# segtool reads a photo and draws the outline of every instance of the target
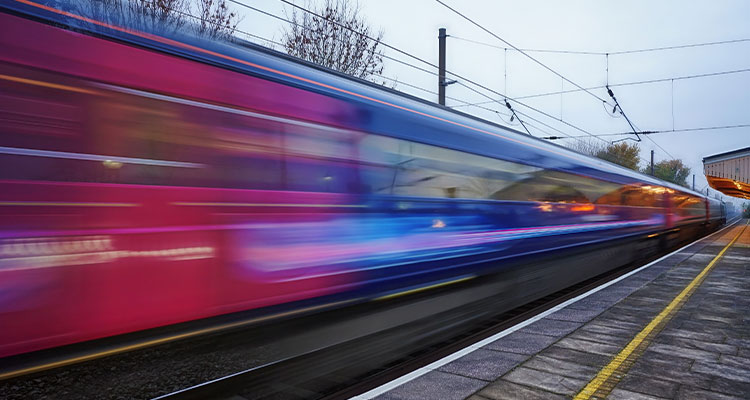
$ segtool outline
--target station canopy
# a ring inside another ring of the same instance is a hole
[[[704,173],[711,187],[729,196],[747,199],[750,199],[750,147],[745,148],[732,151],[703,158],[704,169]]]

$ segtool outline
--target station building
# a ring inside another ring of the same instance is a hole
[[[715,189],[729,196],[747,199],[750,199],[750,147],[740,149],[703,158],[704,172],[710,186]]]

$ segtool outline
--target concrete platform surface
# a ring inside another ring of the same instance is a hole
[[[562,399],[569,398],[650,399],[750,399],[750,228],[744,220],[656,262],[601,290],[552,310],[541,318],[517,326],[494,337],[356,398],[399,399]],[[737,239],[710,268],[706,268],[735,237]],[[693,290],[684,298],[687,287]],[[705,280],[696,283],[696,276]]]

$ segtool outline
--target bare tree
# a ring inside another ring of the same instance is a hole
[[[235,31],[240,20],[239,16],[228,8],[226,0],[78,0],[71,3],[70,10],[77,14],[118,26],[122,26],[137,30],[166,34],[178,32],[194,32],[199,35],[214,39],[229,39]],[[197,10],[197,16],[191,11],[194,6]],[[88,28],[99,29],[96,25]]]
[[[130,0],[127,2],[133,25],[133,27],[156,32],[169,31],[176,31],[182,28],[186,22],[186,14],[189,14],[189,5],[188,0]]]
[[[587,155],[596,156],[600,152],[606,149],[606,146],[599,142],[588,140],[578,140],[566,143],[566,147],[570,149],[579,153]]]
[[[287,14],[292,23],[283,31],[282,42],[288,54],[325,66],[356,77],[372,80],[383,72],[383,55],[381,45],[383,34],[382,30],[375,33],[360,14],[360,6],[344,0],[326,0],[323,5],[313,10],[316,15],[295,10]]]
[[[78,0],[71,3],[71,9],[77,14],[117,26],[122,26],[137,30],[159,33],[173,33],[181,29],[185,24],[190,11],[188,0]],[[95,24],[88,28],[99,29]]]
[[[229,39],[234,33],[241,19],[239,18],[237,14],[228,8],[226,0],[197,0],[197,17],[199,21],[196,28],[199,35],[214,39]]]

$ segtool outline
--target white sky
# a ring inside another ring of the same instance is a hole
[[[607,52],[750,38],[750,1],[646,0],[612,1],[594,0],[563,1],[543,0],[444,0],[450,5],[517,47],[525,48]],[[640,130],[662,130],[728,125],[750,123],[750,72],[677,81],[670,82],[612,88],[624,111]],[[501,42],[471,24],[433,0],[360,0],[361,11],[373,28],[385,31],[384,42],[431,62],[437,64],[438,27],[446,27],[449,35],[506,47]],[[504,75],[506,68],[504,50],[447,38],[447,70],[513,97],[561,90],[562,80],[517,52],[507,51],[507,80]],[[609,56],[609,83],[613,84],[750,68],[750,41],[731,44]],[[673,156],[684,161],[696,176],[696,190],[708,185],[702,173],[702,157],[750,146],[750,127],[720,130],[655,134],[650,137]],[[629,131],[625,119],[610,117],[600,101],[583,92],[523,100],[528,104],[558,118],[595,134]],[[603,85],[607,82],[605,56],[528,53],[574,82],[585,87]],[[278,41],[285,23],[244,8],[233,6],[244,18],[239,29]],[[433,91],[437,91],[437,78],[386,59],[384,75]],[[514,103],[514,108],[571,135],[585,135],[572,128]],[[277,0],[238,0],[278,15],[284,15],[285,5]],[[447,88],[447,95],[471,102],[488,100],[455,83]],[[672,158],[645,137],[640,147],[643,164],[647,163],[650,151],[655,149],[655,161]],[[461,107],[460,110],[506,125],[496,114],[473,107]],[[529,128],[535,136],[562,135],[558,132],[522,117],[527,122],[548,132]],[[396,89],[435,101],[434,95],[398,84]],[[385,48],[386,55],[416,64],[420,63]],[[596,89],[594,94],[609,99],[605,89]],[[448,106],[462,104],[448,99]],[[572,85],[565,82],[564,89],[573,89]],[[504,112],[497,104],[487,104]],[[311,4],[298,0],[296,4]]]

